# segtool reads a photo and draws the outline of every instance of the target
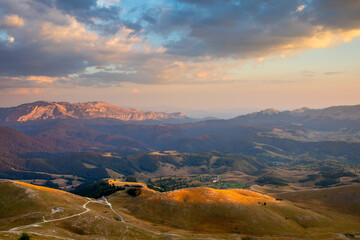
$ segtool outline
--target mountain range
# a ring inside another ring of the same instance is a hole
[[[0,120],[4,123],[22,123],[26,122],[56,119],[94,119],[98,118],[115,119],[125,121],[144,121],[148,120],[161,121],[185,121],[190,119],[181,113],[169,113],[171,114],[148,111],[150,112],[143,112],[137,109],[128,109],[102,102],[71,103],[63,102],[53,102],[39,101],[32,103],[24,104],[16,107],[4,108],[0,108]]]
[[[238,169],[234,166],[240,166],[236,158],[212,162],[207,155],[205,160],[199,155],[193,155],[201,162],[194,163],[192,158],[185,157],[181,165],[175,157],[166,158],[162,157],[156,158],[140,154],[156,151],[164,151],[173,150],[178,152],[198,154],[212,152],[241,154],[249,169],[257,169],[275,164],[297,161],[323,161],[329,159],[334,159],[342,164],[353,164],[360,163],[360,106],[341,106],[318,110],[304,109],[280,112],[272,109],[241,116],[228,120],[212,120],[182,123],[149,123],[145,120],[128,121],[111,118],[122,108],[103,103],[90,103],[78,104],[37,102],[13,108],[0,109],[0,119],[4,120],[0,129],[0,145],[3,176],[15,175],[19,177],[19,172],[11,172],[11,169],[30,171],[72,173],[76,172],[83,176],[90,176],[94,170],[84,167],[83,163],[102,168],[100,176],[106,176],[106,168],[126,175],[144,171],[150,173],[161,170],[161,166],[169,164],[174,168],[192,168],[191,172],[219,172],[218,168],[227,169]],[[111,158],[114,163],[102,155],[103,151],[124,155],[137,155],[134,157],[124,158],[120,161],[117,157]],[[160,119],[154,116],[173,116],[153,113],[154,119]],[[83,152],[95,152],[94,154],[86,155],[76,154]],[[203,166],[204,163],[206,168],[195,170],[194,166]],[[59,158],[59,154],[69,156],[65,158]]]

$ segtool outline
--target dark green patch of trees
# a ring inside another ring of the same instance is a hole
[[[45,182],[44,186],[50,188],[59,189],[59,185],[55,183],[53,183],[53,182],[49,180]]]
[[[304,179],[299,180],[300,183],[308,182],[310,181],[314,181],[320,177],[320,175],[318,174],[308,174],[310,175],[306,175],[308,176]]]
[[[112,185],[105,181],[98,181],[100,182],[90,183],[86,183],[82,184],[75,189],[72,193],[82,196],[87,197],[96,198],[100,198],[103,196],[107,196],[119,191],[126,189],[123,187],[116,186],[112,184]]]
[[[328,187],[339,183],[339,180],[337,179],[325,179],[320,181],[314,184],[317,186],[324,187]]]
[[[30,236],[26,233],[24,231],[18,239],[19,240],[30,240]]]
[[[265,176],[258,178],[256,181],[259,185],[263,185],[270,184],[278,186],[288,186],[287,182],[285,180],[272,176]]]

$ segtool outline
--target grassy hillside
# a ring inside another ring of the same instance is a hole
[[[345,214],[358,216],[360,220],[360,184],[355,184],[355,185],[335,187],[326,189],[316,190],[301,191],[297,192],[283,193],[277,195],[277,196],[288,200],[301,205],[308,206],[315,210],[322,210],[323,212],[334,211]]]
[[[140,228],[121,222],[118,216],[113,213],[105,202],[92,200],[75,195],[61,191],[13,181],[0,181],[0,239],[7,239],[12,240],[17,239],[23,231],[28,232],[32,239],[36,240],[49,239],[78,239],[82,240],[95,239],[164,239],[165,237],[160,234],[154,234]],[[23,228],[10,230],[16,227],[21,227]],[[43,222],[44,218],[48,222]]]
[[[123,183],[125,189],[109,196],[109,200],[119,215],[115,214],[104,201],[91,200],[61,191],[18,182],[2,181],[0,185],[0,239],[16,239],[22,231],[27,231],[35,239],[53,239],[53,237],[72,239],[163,239],[241,239],[252,238],[264,240],[275,239],[340,239],[347,236],[350,238],[360,234],[358,227],[360,222],[359,215],[359,185],[314,191],[299,192],[279,194],[274,197],[243,189],[221,190],[206,188],[191,188],[162,193],[151,190],[139,183]],[[38,223],[18,230],[9,231],[10,228]],[[55,221],[43,223],[43,219]],[[130,191],[130,189],[142,189],[138,191]],[[116,185],[121,184],[117,182],[112,182]]]
[[[337,239],[334,233],[341,232],[356,234],[357,228],[360,221],[354,222],[322,214],[321,212],[311,211],[309,207],[305,206],[296,206],[292,202],[279,199],[247,190],[238,189],[230,190],[218,190],[207,188],[194,188],[184,189],[163,193],[159,193],[143,188],[141,194],[137,197],[127,196],[125,192],[118,192],[110,196],[110,199],[116,207],[129,209],[128,210],[139,219],[147,220],[154,223],[185,230],[207,233],[240,233],[263,238],[266,235],[279,236],[279,235],[302,239]]]
[[[37,186],[20,182],[4,181],[0,181],[0,200],[1,204],[0,213],[0,230],[5,230],[10,228],[41,221],[43,216],[52,217],[51,214],[52,209],[56,207],[65,209],[63,212],[58,214],[58,216],[65,216],[80,212],[83,210],[81,206],[87,201],[84,198],[58,190]]]

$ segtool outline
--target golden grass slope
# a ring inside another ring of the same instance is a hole
[[[15,181],[0,181],[0,239],[8,239],[12,240],[17,239],[23,231],[28,232],[32,239],[36,240],[45,239],[79,239],[83,240],[94,239],[163,239],[163,236],[154,234],[125,223],[121,222],[104,201],[97,201],[93,199],[88,199],[62,191]],[[62,208],[61,212],[55,213],[51,210]]]
[[[336,187],[318,190],[296,191],[298,192],[281,193],[277,194],[277,196],[288,200],[301,205],[306,206],[315,210],[321,210],[325,212],[330,211],[336,211],[340,213],[354,215],[360,217],[360,184],[354,184],[356,185],[344,186]]]
[[[295,206],[288,202],[279,201],[272,197],[247,190],[238,189],[230,190],[219,190],[208,188],[190,188],[162,193],[155,193],[144,189],[142,194],[137,198],[127,196],[123,193],[119,192],[111,196],[110,199],[113,203],[117,202],[127,209],[138,218],[150,221],[154,223],[191,231],[211,233],[237,233],[255,235],[275,235],[284,234],[307,235],[307,228],[320,228],[331,224],[330,220],[320,214]]]
[[[49,220],[53,217],[51,214],[53,207],[61,208],[65,209],[56,216],[61,217],[74,214],[83,210],[82,206],[86,201],[81,197],[61,191],[33,185],[21,182],[11,181],[2,181],[0,184],[0,201],[1,205],[0,212],[0,230],[10,229],[9,228],[32,223],[37,221],[41,221],[43,216],[46,216]]]
[[[360,236],[360,185],[346,186],[328,189],[275,194],[271,196],[243,189],[220,190],[208,188],[191,188],[162,193],[151,190],[143,185],[141,194],[137,197],[129,196],[124,189],[108,197],[116,211],[124,217],[125,222],[120,221],[119,217],[112,212],[106,202],[91,200],[65,192],[20,182],[8,181],[0,181],[0,239],[17,239],[16,232],[7,230],[16,227],[41,222],[43,217],[49,220],[75,215],[77,216],[58,221],[44,223],[24,229],[32,235],[34,240],[39,239],[54,239],[46,236],[56,236],[61,238],[82,239],[205,239],[240,239],[246,237],[262,240],[279,239],[343,239]],[[60,213],[52,214],[51,210],[55,208],[64,208]],[[85,211],[84,205],[90,210],[81,215],[76,215]],[[113,184],[125,184],[120,181]]]

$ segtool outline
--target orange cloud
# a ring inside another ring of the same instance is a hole
[[[305,5],[301,5],[297,8],[296,12],[301,12],[305,9]]]
[[[60,79],[57,77],[40,76],[26,76],[28,77],[24,77],[23,79],[29,81],[33,81],[41,83],[51,83],[56,81]],[[60,78],[63,79],[65,78]]]
[[[34,82],[39,84],[52,83],[61,79],[64,80],[69,80],[69,78],[50,77],[46,76],[24,76],[16,77],[4,76],[0,76],[0,79],[3,79],[9,81],[25,81]]]
[[[135,89],[132,90],[132,93],[135,94],[140,92],[140,90],[135,88]]]
[[[10,15],[5,15],[1,21],[0,20],[0,25],[6,26],[9,27],[22,27],[24,24],[25,23],[24,19],[14,14]]]
[[[308,49],[312,49],[333,47],[343,43],[351,42],[353,38],[360,36],[360,30],[352,30],[348,31],[340,30],[324,30],[322,26],[319,26],[314,29],[314,34],[310,37],[296,39],[295,38],[293,42],[273,48],[270,53],[267,54],[260,58],[263,61],[267,56],[272,55],[280,55],[281,58],[292,57],[294,56],[294,52],[299,52]]]
[[[86,55],[92,60],[109,62],[110,63],[119,63],[135,54],[141,54],[162,53],[166,50],[162,47],[156,47],[137,36],[131,36],[133,30],[123,27],[115,34],[110,36],[101,36],[96,33],[86,29],[86,25],[77,21],[74,17],[67,16],[68,24],[66,25],[57,25],[50,22],[46,22],[42,24],[38,34],[41,38],[42,41],[52,42],[57,44],[48,45],[46,49],[50,52],[65,51],[72,51]]]
[[[175,61],[169,62],[165,60],[161,60],[157,59],[156,61],[153,60],[147,64],[146,69],[154,74],[160,82],[165,83],[189,83],[224,82],[232,79],[231,72],[232,69],[242,66],[243,62],[235,61],[220,60],[218,61],[205,58],[198,62],[187,62]]]
[[[0,93],[4,95],[30,95],[28,94],[34,95],[38,95],[44,93],[45,90],[41,88],[16,88],[12,89],[4,89],[0,90]]]
[[[99,40],[98,35],[92,32],[85,29],[85,25],[77,22],[74,17],[69,17],[69,25],[56,25],[52,23],[48,22],[43,23],[41,27],[40,34],[43,40],[49,40],[56,43],[68,42],[77,41],[86,42],[90,43]]]

